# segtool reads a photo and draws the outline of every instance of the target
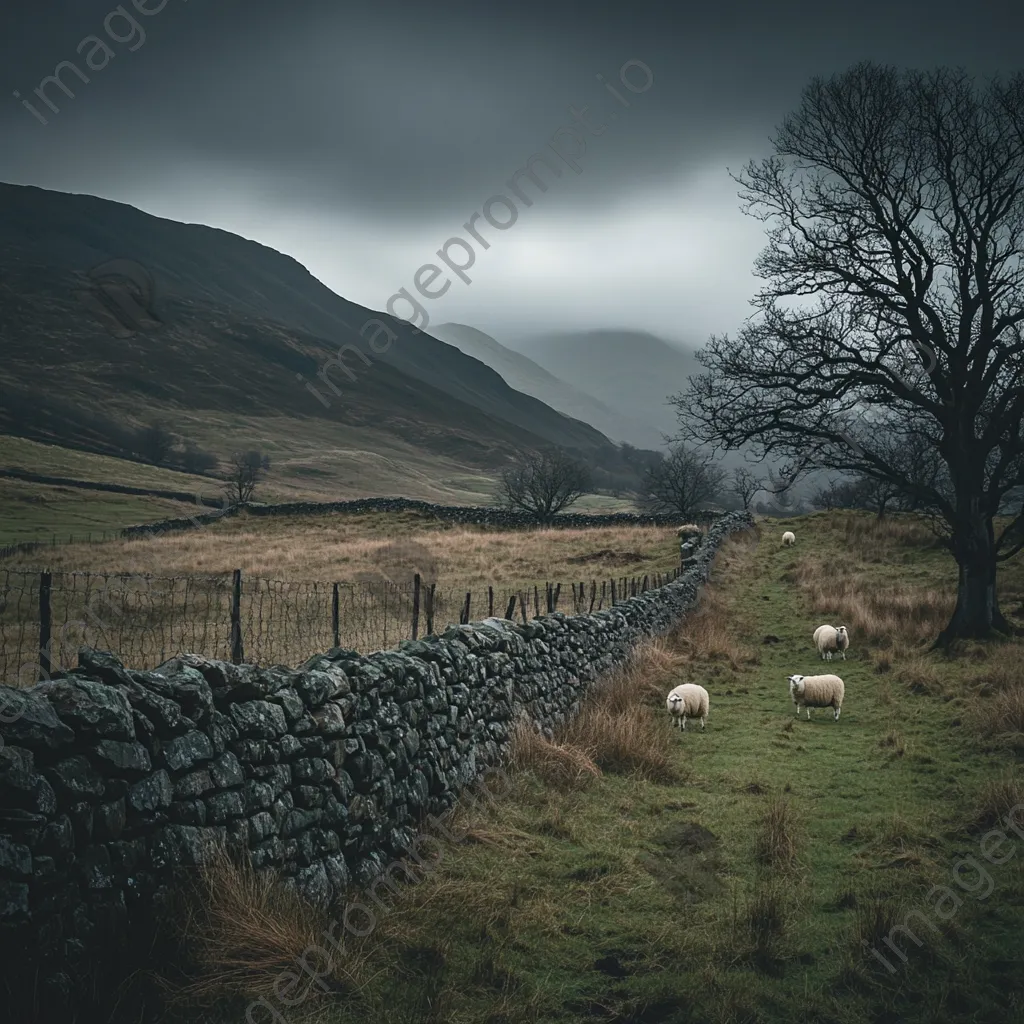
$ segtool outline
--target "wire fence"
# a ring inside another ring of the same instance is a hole
[[[148,669],[182,653],[260,665],[298,665],[315,653],[342,646],[366,653],[393,647],[400,641],[442,632],[448,626],[494,616],[522,621],[555,611],[576,614],[603,609],[618,601],[666,583],[678,576],[678,570],[641,576],[516,587],[462,587],[456,582],[425,582],[417,575],[409,581],[301,582],[244,576],[239,569],[227,576],[156,576],[108,573],[0,570],[0,683],[25,686],[75,666],[81,645],[114,652],[129,669]]]

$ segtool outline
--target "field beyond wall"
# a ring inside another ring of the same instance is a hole
[[[1009,830],[998,867],[981,857],[982,838],[1024,797],[1024,643],[968,644],[949,657],[925,650],[950,609],[955,566],[918,523],[878,523],[864,514],[830,513],[761,524],[722,547],[702,606],[668,639],[644,646],[632,668],[619,674],[554,744],[523,735],[510,768],[515,785],[496,805],[459,813],[454,830],[461,840],[420,884],[386,891],[376,928],[333,965],[329,981],[283,1011],[287,1021],[326,1024],[592,1022],[884,1024],[1024,1020],[1024,840]],[[331,922],[223,864],[202,889],[203,913],[180,919],[188,985],[176,984],[170,1019],[230,1024],[261,996],[280,1009],[273,988]],[[829,666],[845,678],[847,695],[840,721],[821,710],[795,720],[785,676],[822,671],[810,634],[824,620],[850,626],[850,660]],[[684,734],[670,729],[663,694],[681,680],[699,682],[712,694],[707,731],[690,722]],[[1024,576],[1017,561],[1002,574],[1003,608],[1019,625]],[[797,546],[782,550],[777,539],[786,527],[796,531]],[[936,916],[936,885],[953,896]],[[883,943],[889,935],[906,955],[905,963]],[[888,954],[894,973],[869,953]],[[906,921],[921,945],[898,929]]]

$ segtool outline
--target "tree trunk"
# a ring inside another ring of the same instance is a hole
[[[975,512],[958,526],[955,534],[953,552],[958,564],[959,574],[956,606],[952,618],[936,641],[934,647],[947,647],[954,639],[987,639],[997,632],[1010,632],[1010,627],[999,608],[996,590],[996,563],[994,532],[991,519],[983,514]]]

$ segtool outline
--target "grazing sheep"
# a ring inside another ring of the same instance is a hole
[[[791,696],[796,708],[796,713],[798,718],[802,706],[807,709],[807,717],[809,721],[811,707],[832,707],[834,711],[834,721],[838,720],[844,695],[844,684],[841,678],[832,674],[809,676],[796,674],[788,677]]]
[[[782,546],[790,546],[795,544],[795,534],[791,531],[785,531],[782,536]]]
[[[709,712],[709,695],[706,689],[696,684],[686,683],[675,687],[669,694],[666,701],[668,710],[675,720],[677,726],[685,731],[685,722],[687,717],[700,718],[703,731]]]
[[[841,653],[846,661],[845,652],[849,645],[848,631],[846,626],[834,627],[830,625],[820,625],[813,634],[814,641],[822,660],[832,661],[833,652]]]
[[[703,528],[695,524],[687,524],[677,528],[677,535],[681,538],[688,536],[699,535],[703,533]]]

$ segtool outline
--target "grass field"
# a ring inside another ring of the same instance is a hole
[[[161,498],[112,493],[0,478],[0,546],[32,541],[66,545],[71,537],[84,542],[91,536],[96,540],[105,534],[113,536],[122,528],[137,523],[195,514],[196,506]],[[49,556],[35,554],[36,563]]]
[[[678,565],[678,543],[671,529],[623,527],[570,530],[498,531],[447,526],[418,513],[279,517],[232,517],[195,530],[139,539],[69,544],[10,556],[0,566],[0,679],[11,685],[29,685],[38,678],[39,569],[52,570],[52,664],[75,665],[80,644],[116,651],[129,668],[152,668],[182,651],[220,658],[231,657],[231,570],[242,569],[240,616],[245,659],[260,664],[300,664],[313,653],[334,647],[332,583],[338,582],[339,641],[364,653],[389,647],[412,636],[414,574],[434,586],[428,611],[435,633],[459,621],[467,591],[471,594],[470,618],[505,613],[512,595],[517,599],[515,618],[546,611],[545,583],[561,584],[557,609],[571,613],[575,606],[572,585],[586,584],[585,606],[608,607],[612,582],[670,572]],[[428,603],[423,594],[418,634],[427,633]]]
[[[425,456],[393,438],[370,436],[362,446],[346,447],[341,438],[320,435],[323,424],[311,426],[311,436],[296,435],[293,420],[279,432],[265,423],[253,424],[226,419],[222,426],[226,434],[210,436],[212,451],[229,445],[260,449],[271,454],[271,469],[257,488],[256,500],[267,502],[346,500],[359,497],[400,495],[441,504],[493,504],[495,476],[465,468],[451,461]],[[70,486],[47,485],[0,477],[0,546],[23,541],[81,540],[142,523],[211,511],[198,501],[178,502],[161,498],[114,494]],[[0,468],[77,481],[107,483],[201,495],[203,499],[221,500],[223,484],[219,480],[138,462],[0,435]],[[636,506],[628,500],[593,494],[584,496],[573,508],[583,512],[634,511]]]
[[[667,570],[678,564],[678,543],[671,528],[622,526],[578,529],[496,530],[451,526],[419,513],[336,513],[306,516],[258,517],[241,514],[197,529],[132,540],[115,539],[102,543],[64,545],[53,551],[15,556],[5,562],[5,567],[40,567],[40,561],[53,570],[149,573],[156,575],[226,574],[239,567],[246,574],[292,580],[344,580],[380,578],[382,570],[392,577],[411,578],[418,570],[428,579],[475,587],[507,583],[530,585],[547,581],[581,581]]]
[[[633,1022],[878,1024],[1024,1020],[1024,841],[1007,828],[999,867],[981,857],[983,833],[1024,796],[1019,760],[1024,747],[1024,644],[966,645],[950,656],[928,653],[919,641],[936,633],[949,611],[955,567],[922,528],[835,512],[760,525],[759,533],[734,538],[721,552],[702,606],[675,633],[643,651],[553,744],[521,737],[511,763],[514,788],[491,809],[483,805],[459,817],[460,843],[426,879],[396,894],[373,932],[334,965],[335,992],[314,992],[284,1013],[291,1023]],[[243,1019],[247,1003],[263,994],[277,1007],[273,985],[330,921],[224,864],[208,877],[201,914],[186,919],[183,942],[193,969],[191,989],[179,989],[172,1017],[220,1024]],[[821,621],[850,626],[850,659],[831,666],[847,683],[840,721],[824,710],[796,720],[785,677],[822,671],[810,634]],[[681,680],[700,682],[712,695],[707,729],[671,730],[663,694]],[[1003,573],[1004,611],[1016,613],[1024,579],[1019,561]],[[778,547],[782,528],[797,532],[795,548]],[[906,962],[881,941],[892,935]],[[891,929],[905,921],[917,938]]]

